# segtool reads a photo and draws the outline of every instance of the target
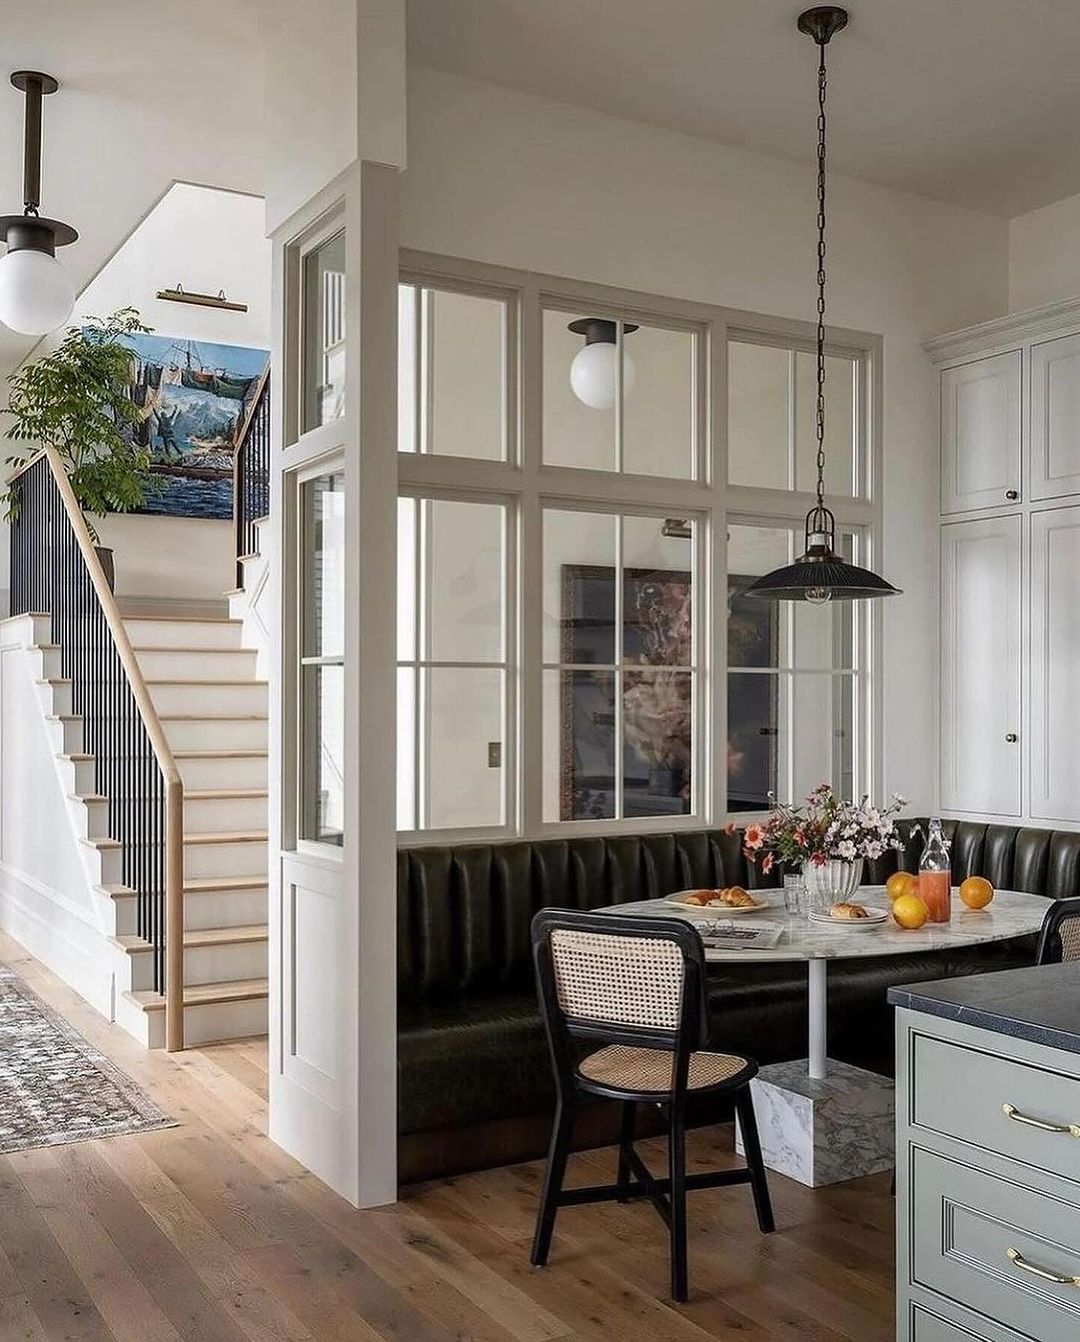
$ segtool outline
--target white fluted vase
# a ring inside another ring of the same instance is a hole
[[[827,910],[832,904],[849,901],[862,883],[864,863],[862,858],[851,862],[834,859],[818,865],[808,861],[803,864],[802,873],[808,896],[808,911]]]

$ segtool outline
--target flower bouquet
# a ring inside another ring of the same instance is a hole
[[[821,784],[810,793],[802,807],[781,804],[761,823],[748,824],[744,837],[744,851],[749,861],[757,862],[765,875],[778,864],[789,871],[801,870],[814,906],[827,905],[848,899],[861,884],[864,861],[882,857],[886,851],[903,847],[892,819],[907,802],[896,793],[884,809],[871,805],[867,796],[858,803],[843,801],[828,784]]]

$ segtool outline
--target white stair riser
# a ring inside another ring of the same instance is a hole
[[[80,843],[79,848],[85,870],[92,885],[110,886],[122,884],[122,851],[118,845],[99,848],[87,843]]]
[[[201,844],[186,843],[184,849],[185,874],[188,879],[237,875],[261,875],[267,873],[267,843],[263,842],[232,842]]]
[[[211,683],[194,685],[182,683],[150,682],[149,687],[151,698],[158,713],[167,715],[205,712],[209,714],[234,714],[238,716],[255,716],[267,714],[268,705],[267,688],[261,683]]]
[[[184,1012],[185,1042],[189,1048],[218,1041],[267,1034],[268,1012],[267,998],[263,997],[238,1002],[186,1007]],[[118,1000],[117,1021],[138,1039],[143,1040],[148,1048],[163,1048],[165,1043],[164,1011],[145,1012],[125,999]]]
[[[104,838],[111,837],[109,831],[109,805],[107,801],[95,798],[79,800],[69,797],[68,802],[79,835],[90,838]]]
[[[267,942],[261,941],[209,947],[186,947],[184,954],[184,983],[189,986],[267,977]],[[153,989],[153,957],[150,951],[126,954],[129,965],[130,982],[121,986],[133,991]]]
[[[254,756],[222,757],[211,756],[176,760],[185,789],[227,789],[266,788],[268,776],[267,758],[263,754]]]
[[[57,760],[57,766],[65,795],[85,796],[96,791],[96,774],[94,761],[87,759],[74,759],[61,755]]]
[[[265,886],[253,889],[232,889],[203,893],[186,892],[184,900],[184,926],[188,930],[254,925],[267,921],[268,893]],[[137,897],[125,894],[111,897],[113,923],[106,928],[110,934],[118,936],[137,933]]]
[[[166,620],[142,619],[137,617],[125,620],[125,626],[130,640],[136,648],[167,647],[227,649],[240,648],[241,628],[235,621]]]
[[[255,678],[255,652],[235,650],[166,650],[138,649],[137,655],[143,675],[147,680],[242,680]]]
[[[46,714],[65,716],[72,715],[72,688],[70,683],[60,680],[43,680],[37,683],[39,698]]]
[[[81,720],[69,717],[63,718],[51,716],[46,725],[51,737],[51,741],[57,754],[83,754],[83,734]]]
[[[185,796],[184,805],[184,825],[187,832],[202,833],[266,829],[268,818],[268,805],[266,797],[197,799]]]
[[[257,715],[232,718],[217,718],[199,719],[177,718],[163,722],[163,729],[172,750],[251,749],[266,749],[268,738],[268,722],[262,715],[265,708]],[[197,712],[197,709],[187,708],[187,712]]]

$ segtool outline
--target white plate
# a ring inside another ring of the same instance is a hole
[[[663,900],[664,904],[678,908],[690,914],[708,916],[714,918],[759,913],[766,909],[776,907],[773,903],[763,900],[741,907],[735,907],[719,904],[714,906],[690,904],[685,903],[686,896],[697,891],[682,891],[674,894]]]
[[[850,919],[834,917],[826,912],[811,912],[808,920],[815,924],[854,930],[862,930],[880,926],[888,920],[890,916],[889,911],[882,909],[867,908],[867,917]]]

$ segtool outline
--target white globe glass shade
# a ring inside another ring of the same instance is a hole
[[[617,345],[606,342],[594,342],[585,346],[575,355],[570,368],[570,383],[575,396],[585,405],[598,410],[610,409],[615,405],[617,385],[616,363],[617,357]],[[623,351],[623,392],[625,396],[634,386],[635,370],[632,359]]]
[[[0,257],[0,322],[14,331],[29,335],[44,335],[65,324],[73,311],[75,296],[72,280],[54,256],[31,248],[19,248]]]

